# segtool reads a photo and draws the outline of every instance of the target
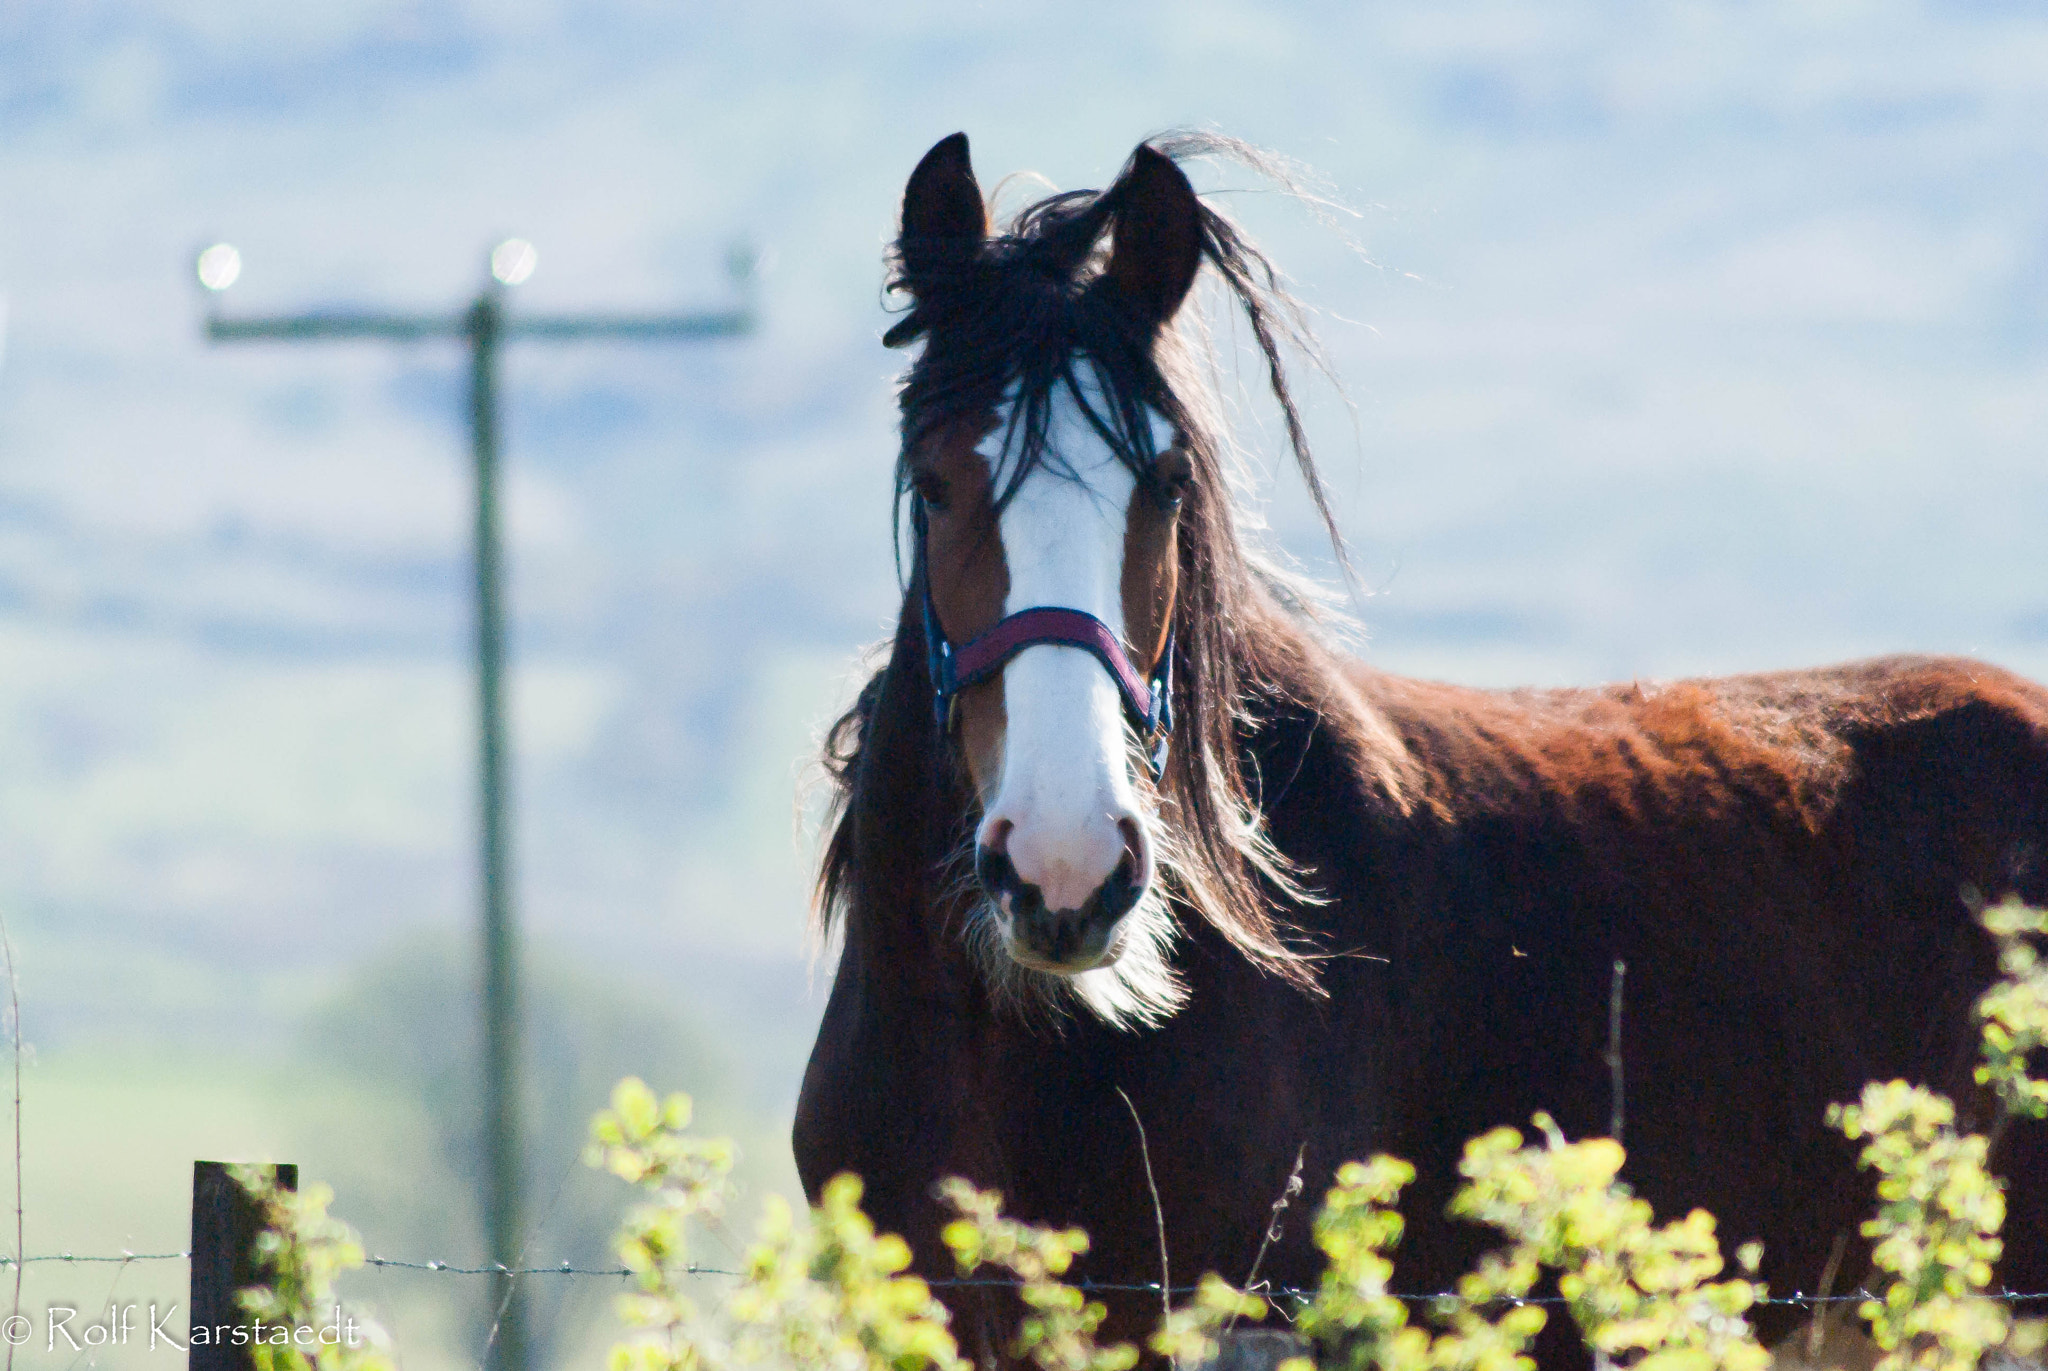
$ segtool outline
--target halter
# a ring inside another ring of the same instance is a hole
[[[1163,778],[1172,726],[1171,677],[1174,642],[1170,628],[1163,651],[1149,678],[1137,668],[1115,633],[1097,617],[1079,609],[1037,606],[1010,615],[957,649],[944,638],[930,586],[925,512],[921,501],[914,507],[915,575],[918,582],[936,720],[942,734],[950,733],[958,692],[996,675],[1011,658],[1028,647],[1044,644],[1070,646],[1087,652],[1101,663],[1116,684],[1128,719],[1148,746],[1148,761],[1155,780]]]

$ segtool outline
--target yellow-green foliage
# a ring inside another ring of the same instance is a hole
[[[1766,1371],[1745,1315],[1763,1289],[1746,1279],[1725,1280],[1713,1217],[1699,1210],[1662,1226],[1618,1178],[1625,1152],[1613,1139],[1567,1142],[1549,1117],[1537,1114],[1538,1143],[1502,1127],[1467,1144],[1452,1213],[1499,1229],[1509,1239],[1435,1304],[1436,1332],[1411,1324],[1404,1302],[1390,1291],[1403,1220],[1394,1207],[1414,1168],[1389,1156],[1343,1165],[1314,1225],[1328,1267],[1296,1326],[1317,1355],[1284,1364],[1291,1371],[1534,1371],[1527,1348],[1546,1322],[1543,1309],[1523,1302],[1547,1267],[1590,1348],[1632,1371]],[[730,1371],[765,1366],[841,1371],[970,1371],[928,1286],[907,1272],[911,1251],[899,1236],[878,1233],[860,1208],[861,1181],[847,1174],[831,1180],[807,1225],[774,1199],[718,1321],[706,1321],[685,1294],[692,1223],[721,1236],[732,1162],[730,1144],[689,1137],[690,1101],[626,1079],[594,1121],[587,1159],[647,1193],[620,1232],[619,1253],[639,1287],[621,1299],[622,1316],[654,1335],[613,1349],[611,1371]],[[1831,1107],[1829,1121],[1864,1144],[1861,1162],[1879,1173],[1880,1212],[1862,1228],[1890,1285],[1861,1308],[1886,1356],[1878,1371],[1973,1371],[1983,1351],[2002,1343],[2024,1356],[2048,1343],[2048,1324],[2016,1324],[2003,1304],[1985,1295],[2006,1210],[2001,1183],[1987,1172],[1987,1140],[1956,1132],[1953,1104],[1924,1088],[1896,1082],[1870,1084],[1856,1103]],[[1084,1231],[1043,1229],[1003,1216],[1001,1196],[952,1178],[939,1191],[959,1216],[941,1234],[964,1274],[992,1266],[1011,1275],[1026,1312],[1014,1350],[1043,1371],[1131,1371],[1137,1349],[1095,1341],[1105,1310],[1061,1279],[1089,1244]],[[1979,1000],[1984,1059],[1976,1074],[2008,1115],[2048,1116],[2048,1084],[2028,1075],[2028,1057],[2048,1046],[2048,964],[2033,941],[2048,935],[2048,914],[2008,901],[1982,914],[1999,947],[2002,980]],[[244,1307],[268,1323],[311,1323],[334,1303],[335,1276],[363,1259],[352,1232],[326,1215],[330,1191],[283,1192],[262,1172],[242,1168],[236,1177],[262,1200],[270,1223],[258,1249],[276,1273],[273,1284],[243,1292]],[[1216,1335],[1240,1318],[1262,1319],[1266,1302],[1209,1274],[1191,1302],[1168,1312],[1148,1345],[1185,1367],[1214,1356]],[[389,1371],[388,1359],[369,1348],[257,1346],[262,1371]],[[1738,1255],[1751,1273],[1759,1257],[1753,1243]]]
[[[1865,1301],[1860,1307],[1879,1346],[1888,1350],[1882,1371],[1972,1371],[1984,1350],[2004,1340],[2010,1318],[2005,1306],[1982,1295],[2002,1246],[1998,1235],[2006,1213],[2002,1189],[1985,1167],[1988,1144],[1982,1136],[1957,1134],[1951,1101],[1922,1087],[1895,1081],[1866,1085],[1858,1103],[1832,1107],[1828,1118],[1852,1140],[1867,1139],[1860,1161],[1879,1172],[1879,1213],[1861,1227],[1864,1235],[1877,1240],[1872,1257],[1878,1268],[1894,1276],[1882,1299]]]
[[[1238,1289],[1212,1272],[1199,1280],[1193,1301],[1166,1314],[1159,1328],[1148,1341],[1151,1349],[1173,1359],[1178,1365],[1191,1366],[1206,1362],[1217,1354],[1216,1335],[1240,1319],[1262,1320],[1268,1307],[1263,1298]]]
[[[908,1245],[895,1234],[878,1235],[859,1206],[863,1183],[844,1173],[828,1182],[808,1227],[795,1226],[789,1206],[778,1197],[771,1197],[759,1240],[748,1257],[746,1280],[726,1305],[737,1330],[734,1346],[740,1363],[776,1363],[834,1371],[968,1371],[947,1328],[947,1315],[921,1279],[901,1274],[912,1260]]]
[[[1528,1295],[1544,1265],[1559,1271],[1559,1286],[1589,1345],[1608,1356],[1658,1371],[1761,1370],[1768,1362],[1742,1316],[1757,1295],[1748,1281],[1709,1283],[1723,1269],[1711,1217],[1700,1211],[1660,1228],[1651,1226],[1651,1209],[1616,1181],[1623,1149],[1605,1138],[1568,1145],[1548,1118],[1538,1115],[1545,1143],[1527,1148],[1515,1129],[1498,1129],[1468,1144],[1460,1169],[1467,1181],[1452,1202],[1453,1213],[1495,1226],[1513,1239],[1507,1248],[1489,1254],[1433,1312],[1449,1328],[1433,1336],[1408,1324],[1406,1306],[1388,1291],[1393,1268],[1385,1253],[1399,1238],[1403,1222],[1391,1206],[1414,1173],[1407,1163],[1384,1157],[1343,1167],[1316,1223],[1316,1239],[1329,1261],[1321,1285],[1298,1325],[1320,1350],[1325,1371],[1529,1371],[1528,1344],[1546,1323],[1542,1308],[1514,1303]]]
[[[1097,1346],[1093,1335],[1106,1313],[1103,1305],[1085,1300],[1081,1291],[1058,1280],[1070,1267],[1074,1257],[1088,1250],[1088,1237],[1080,1228],[1061,1231],[1034,1226],[1001,1216],[1002,1196],[996,1192],[979,1190],[960,1178],[943,1180],[939,1194],[962,1216],[945,1226],[941,1235],[963,1273],[972,1273],[985,1264],[1001,1267],[1019,1279],[1018,1295],[1030,1312],[1023,1321],[1015,1351],[1045,1371],[1126,1371],[1138,1361],[1137,1349],[1127,1344]]]
[[[1923,1087],[1896,1081],[1867,1084],[1856,1104],[1833,1106],[1827,1117],[1852,1140],[1867,1139],[1859,1160],[1878,1174],[1879,1213],[1861,1228],[1875,1242],[1873,1261],[1892,1278],[1881,1297],[1859,1306],[1885,1356],[1878,1371],[1971,1371],[1985,1350],[2003,1343],[2025,1356],[2048,1342],[2048,1323],[2014,1323],[2005,1304],[1983,1295],[2001,1250],[2005,1204],[2002,1183],[1987,1171],[1989,1143],[1983,1136],[1957,1133],[1952,1101]],[[2048,933],[2048,913],[2009,900],[1982,912],[1982,922],[1998,941],[2002,978],[1978,1001],[1983,1059],[1975,1080],[1992,1087],[2004,1112],[2038,1118],[2048,1114],[2048,1083],[2028,1076],[2027,1057],[2048,1043],[2048,973],[2030,939]]]
[[[616,1371],[690,1371],[702,1360],[702,1344],[691,1332],[699,1314],[683,1290],[689,1263],[689,1220],[717,1218],[728,1198],[732,1151],[726,1140],[700,1140],[685,1134],[692,1112],[691,1100],[679,1093],[660,1101],[642,1081],[629,1077],[614,1088],[611,1107],[594,1117],[584,1162],[610,1171],[652,1196],[628,1214],[616,1244],[621,1260],[634,1277],[638,1290],[619,1297],[620,1316],[631,1325],[657,1331],[656,1339],[615,1347],[611,1363]]]
[[[1402,1188],[1414,1178],[1411,1164],[1379,1155],[1368,1161],[1343,1164],[1314,1222],[1314,1240],[1328,1260],[1317,1293],[1297,1319],[1296,1329],[1315,1346],[1327,1371],[1366,1371],[1379,1366],[1410,1364],[1417,1355],[1427,1356],[1429,1335],[1408,1325],[1406,1305],[1388,1291],[1394,1267],[1386,1252],[1399,1242],[1405,1223],[1394,1207]],[[1508,1371],[1525,1342],[1543,1325],[1543,1311],[1532,1307],[1517,1311],[1522,1333],[1497,1371]]]
[[[1651,1208],[1616,1179],[1625,1155],[1619,1143],[1605,1137],[1567,1144],[1551,1119],[1539,1113],[1534,1121],[1545,1137],[1541,1146],[1528,1146],[1514,1129],[1499,1129],[1469,1143],[1459,1169],[1468,1181],[1451,1203],[1452,1213],[1501,1228],[1516,1241],[1506,1254],[1494,1257],[1503,1273],[1459,1294],[1469,1300],[1525,1291],[1538,1263],[1559,1271],[1558,1287],[1590,1347],[1643,1371],[1762,1371],[1770,1359],[1755,1341],[1744,1315],[1761,1291],[1748,1280],[1713,1281],[1724,1269],[1712,1215],[1698,1209],[1662,1226],[1653,1226]],[[1746,1248],[1742,1263],[1753,1270],[1759,1252]]]
[[[1394,1268],[1384,1253],[1400,1239],[1404,1221],[1392,1207],[1415,1173],[1408,1163],[1380,1155],[1367,1163],[1345,1163],[1315,1222],[1314,1238],[1329,1260],[1316,1295],[1297,1320],[1297,1329],[1316,1346],[1328,1371],[1464,1366],[1491,1371],[1508,1371],[1532,1365],[1523,1354],[1529,1341],[1545,1323],[1543,1311],[1533,1306],[1511,1307],[1498,1322],[1489,1321],[1464,1302],[1441,1312],[1453,1327],[1437,1337],[1408,1324],[1406,1305],[1388,1291]],[[1481,1282],[1509,1296],[1525,1293],[1535,1274],[1515,1275],[1493,1264],[1467,1280],[1476,1296]]]
[[[330,1323],[341,1304],[335,1285],[341,1272],[363,1266],[364,1254],[353,1230],[326,1213],[334,1195],[329,1187],[316,1183],[300,1193],[278,1187],[270,1167],[234,1166],[230,1175],[255,1199],[265,1218],[265,1229],[257,1238],[256,1255],[271,1274],[271,1283],[245,1289],[238,1294],[244,1310],[263,1325],[318,1329]],[[348,1314],[361,1338],[352,1346],[348,1337],[338,1334],[335,1342],[283,1345],[260,1341],[249,1349],[257,1371],[392,1371],[392,1362],[380,1348],[381,1334],[364,1320]]]
[[[757,1365],[785,1365],[825,1371],[965,1371],[940,1306],[921,1279],[903,1275],[911,1254],[900,1237],[877,1234],[859,1207],[861,1183],[849,1175],[832,1180],[809,1225],[797,1226],[786,1203],[772,1198],[757,1242],[745,1259],[745,1273],[724,1304],[725,1327],[705,1321],[683,1290],[690,1277],[689,1223],[717,1224],[729,1199],[730,1145],[687,1136],[692,1103],[680,1093],[659,1101],[641,1081],[628,1078],[615,1088],[611,1108],[595,1118],[586,1162],[612,1171],[652,1196],[627,1217],[618,1249],[640,1288],[620,1300],[621,1317],[656,1336],[613,1348],[612,1371],[721,1371]]]
[[[1982,912],[1982,922],[1998,941],[2001,979],[1978,1001],[1977,1011],[1983,1022],[1983,1064],[1977,1068],[1976,1080],[1993,1086],[2006,1110],[2035,1119],[2048,1118],[2048,1082],[2027,1075],[2027,1056],[2048,1046],[2048,962],[2030,939],[2048,936],[2048,910],[2032,909],[2010,898]]]

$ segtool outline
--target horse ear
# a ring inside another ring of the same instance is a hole
[[[961,131],[939,141],[924,156],[907,182],[902,207],[899,247],[908,282],[915,291],[920,274],[950,258],[957,261],[963,248],[977,247],[986,237],[989,223],[982,195],[970,164],[968,137]]]
[[[1113,189],[1116,198],[1112,254],[1105,275],[1150,327],[1161,326],[1176,313],[1192,286],[1202,260],[1203,227],[1200,200],[1182,169],[1170,158],[1147,145],[1138,146],[1128,170]]]

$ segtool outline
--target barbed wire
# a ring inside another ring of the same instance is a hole
[[[67,1253],[30,1256],[19,1259],[0,1255],[0,1269],[43,1263],[95,1263],[118,1264],[190,1259],[190,1252],[181,1251],[169,1253],[124,1253],[117,1255],[78,1255]]]
[[[371,1256],[364,1258],[364,1266],[460,1276],[563,1276],[623,1279],[637,1274],[624,1266],[596,1268],[580,1267],[566,1261],[550,1266],[509,1267],[495,1264],[468,1266],[432,1259],[421,1261]],[[190,1252],[105,1255],[53,1254],[24,1257],[19,1264],[60,1263],[116,1264],[189,1260]],[[1862,1302],[1880,1297],[1861,1289],[1843,1294],[1767,1296],[1753,1301],[1758,1306],[1815,1308],[1819,1306]],[[1162,1293],[1159,1282],[1094,1282],[1082,1280],[1074,1287],[1085,1293]],[[1017,1287],[1023,1282],[1011,1277],[927,1279],[926,1284],[933,1289]],[[1980,1297],[2004,1303],[2048,1302],[2048,1292],[1985,1291]],[[692,1264],[679,1269],[676,1274],[694,1277],[743,1278],[747,1273],[733,1269]],[[1295,1287],[1262,1288],[1253,1293],[1304,1303],[1313,1299],[1317,1291]],[[1425,1305],[1458,1298],[1454,1293],[1388,1293],[1405,1303]],[[1568,1302],[1561,1296],[1529,1296],[1499,1304],[1561,1306]],[[1198,1285],[1174,1285],[1164,1292],[1172,1296],[1197,1293]],[[16,1265],[15,1258],[0,1256],[0,1270]]]

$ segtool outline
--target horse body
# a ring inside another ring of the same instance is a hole
[[[1133,1013],[1065,987],[1107,964],[1043,970],[1044,942],[1020,955],[1040,1000],[1020,1002],[1002,953],[1027,937],[1018,864],[992,863],[988,835],[1006,786],[1003,696],[1034,678],[1010,669],[933,717],[935,637],[981,633],[1012,607],[991,589],[975,619],[973,537],[919,524],[918,560],[888,660],[836,733],[844,809],[827,856],[827,895],[845,942],[799,1105],[794,1148],[807,1189],[844,1170],[862,1174],[875,1222],[905,1235],[927,1275],[949,1275],[933,1181],[954,1174],[1002,1191],[1017,1216],[1091,1232],[1080,1278],[1115,1286],[1159,1281],[1161,1221],[1173,1280],[1248,1277],[1297,1156],[1309,1192],[1283,1220],[1257,1275],[1279,1286],[1312,1286],[1320,1270],[1306,1214],[1340,1162],[1386,1151],[1415,1163],[1395,1288],[1445,1290],[1493,1239],[1444,1215],[1466,1139],[1547,1110],[1571,1137],[1607,1134],[1617,1105],[1607,1056],[1616,962],[1624,963],[1625,1179],[1666,1218],[1703,1206],[1717,1215],[1724,1246],[1761,1238],[1764,1277],[1777,1293],[1816,1289],[1839,1237],[1851,1244],[1842,1285],[1868,1269],[1857,1232],[1874,1192],[1823,1113],[1873,1079],[1917,1079],[1958,1099],[1965,1127],[1980,1122],[1970,1005],[1995,972],[1970,902],[2008,892],[2048,901],[2048,692],[1995,667],[1951,659],[1897,658],[1825,670],[1580,690],[1490,692],[1403,679],[1341,655],[1266,576],[1245,570],[1196,420],[1174,411],[1196,473],[1179,525],[1177,596],[1154,621],[1129,593],[1139,541],[1123,545],[1126,613],[1089,611],[1177,657],[1175,754],[1152,790],[1119,788],[1166,844],[1225,777],[1260,827],[1246,860],[1272,932],[1211,912],[1198,882],[1171,889],[1173,990]],[[2013,1177],[2002,1278],[2012,1289],[2048,1290],[2048,1129],[2005,1129],[1994,1164]],[[912,476],[996,470],[986,385],[965,407],[967,442],[905,419]],[[1006,1294],[959,1287],[944,1292],[969,1355],[1001,1361],[1018,1311]],[[1137,1339],[1158,1319],[1157,1293],[1110,1291],[1107,1335]],[[1143,486],[1157,414],[1176,403],[1154,387],[1132,425]],[[1579,1357],[1559,1316],[1543,1348],[1547,1363]],[[1085,898],[1115,957],[1122,925]],[[905,208],[906,258],[918,227],[915,178]],[[1793,1315],[1766,1310],[1759,1331],[1774,1338]],[[978,475],[988,529],[1003,507]],[[1134,778],[1148,740],[1131,738]]]
[[[1443,1217],[1464,1140],[1547,1109],[1571,1137],[1607,1134],[1614,1102],[1606,1049],[1613,962],[1624,961],[1625,1179],[1667,1218],[1703,1206],[1718,1216],[1725,1245],[1764,1240],[1763,1276],[1777,1292],[1816,1290],[1838,1234],[1854,1236],[1874,1193],[1823,1112],[1874,1079],[1916,1079],[1971,1105],[1972,1001],[1993,976],[1990,949],[1963,902],[1967,890],[2048,897],[2048,691],[1976,662],[1904,658],[1810,672],[1574,691],[1485,692],[1401,679],[1353,663],[1342,673],[1354,716],[1283,714],[1254,742],[1276,845],[1324,879],[1326,902],[1292,911],[1300,928],[1332,951],[1320,1001],[1254,969],[1213,933],[1191,929],[1188,1007],[1142,1036],[1077,1019],[1054,1037],[1004,1015],[947,927],[851,928],[805,1089],[796,1142],[807,1185],[841,1169],[866,1175],[876,1222],[912,1237],[923,1270],[945,1272],[930,1180],[955,1173],[1004,1191],[1015,1213],[1091,1231],[1087,1280],[1131,1284],[1158,1280],[1160,1252],[1138,1136],[1117,1088],[1144,1120],[1176,1281],[1210,1270],[1244,1280],[1299,1149],[1312,1198],[1340,1161],[1386,1151],[1418,1164],[1396,1271],[1400,1290],[1445,1290],[1490,1238]],[[2010,1129],[1995,1163],[2013,1178],[2003,1279],[2015,1289],[2048,1289],[2048,1142],[2038,1127]],[[1278,1286],[1311,1286],[1321,1266],[1298,1206],[1259,1271]],[[970,1290],[951,1298],[967,1332],[999,1350],[1014,1311]],[[1135,1337],[1156,1314],[1152,1295],[1112,1295],[1111,1333]]]

